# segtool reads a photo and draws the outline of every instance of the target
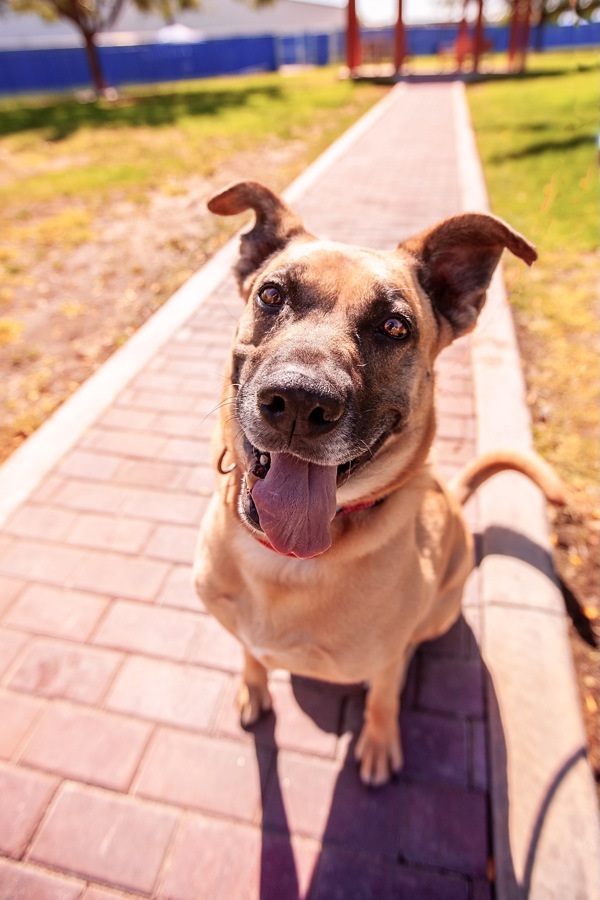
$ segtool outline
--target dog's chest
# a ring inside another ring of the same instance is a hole
[[[269,668],[282,668],[298,674],[341,683],[367,681],[392,659],[404,653],[421,622],[428,617],[437,596],[439,559],[439,528],[423,524],[419,515],[411,513],[411,528],[401,521],[408,515],[406,503],[390,508],[377,531],[361,532],[355,548],[360,551],[367,539],[373,547],[367,555],[354,551],[354,544],[311,560],[288,559],[263,546],[218,504],[216,497],[204,526],[205,539],[200,542],[197,563],[197,588],[209,611],[243,642],[249,652]],[[435,511],[444,502],[436,493]],[[432,511],[427,503],[427,519],[431,519]],[[447,512],[441,516],[441,525],[447,518]]]
[[[319,561],[285,559],[258,545],[259,560],[256,541],[248,534],[251,557],[245,557],[243,550],[237,558],[245,588],[234,597],[218,599],[211,611],[239,637],[251,654],[269,668],[282,668],[297,674],[343,683],[365,680],[380,666],[392,633],[396,632],[395,651],[401,644],[401,618],[397,604],[382,601],[382,608],[376,609],[384,598],[380,595],[373,597],[368,573],[348,573],[348,578],[330,571]],[[254,577],[260,569],[262,578]]]
[[[279,585],[274,598],[269,587],[252,586],[234,598],[219,598],[210,610],[232,630],[252,655],[270,669],[284,669],[296,674],[333,681],[354,680],[354,671],[358,662],[354,636],[356,628],[336,627],[334,612],[326,606],[316,610],[312,598],[305,591]]]
[[[258,660],[268,669],[283,669],[299,675],[333,681],[348,681],[347,677],[343,673],[340,661],[336,654],[317,644],[313,635],[302,636],[298,634],[296,643],[291,642],[289,637],[284,641],[280,641],[270,635],[273,644],[255,644],[242,633],[240,637],[253,657]]]

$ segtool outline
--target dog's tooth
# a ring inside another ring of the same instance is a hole
[[[259,461],[261,465],[261,466],[265,467],[270,464],[270,459],[269,455],[262,453],[259,457]]]
[[[268,471],[268,467],[261,464],[257,462],[250,471],[253,479],[253,486],[257,479],[264,479],[266,476]]]

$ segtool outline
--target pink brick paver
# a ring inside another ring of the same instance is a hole
[[[114,900],[119,897],[247,900],[342,900],[399,897],[421,900],[472,900],[489,898],[486,715],[478,641],[478,581],[471,581],[465,599],[465,616],[444,638],[422,647],[415,657],[404,693],[402,719],[406,764],[399,781],[373,793],[360,786],[352,755],[364,700],[362,688],[329,686],[276,673],[272,682],[275,712],[250,732],[242,731],[232,704],[242,656],[238,644],[207,615],[191,586],[191,565],[197,528],[213,486],[209,442],[227,350],[240,304],[232,275],[224,271],[221,287],[151,359],[9,519],[0,538],[0,900]],[[386,248],[461,209],[450,85],[407,86],[336,162],[313,182],[296,206],[312,230],[332,238]],[[465,340],[445,351],[439,363],[439,424],[436,451],[439,468],[449,476],[476,451],[470,344]],[[476,529],[477,505],[467,511]]]
[[[2,725],[0,732],[0,759],[10,760],[17,748],[23,741],[28,731],[32,726],[43,707],[42,703],[36,698],[1,689],[0,694],[0,721]]]
[[[85,889],[85,882],[71,878],[60,877],[33,867],[17,864],[10,864],[7,860],[0,860],[0,900],[49,900],[78,900]],[[97,900],[111,900],[109,896],[105,898],[98,897]],[[116,900],[114,894],[112,900]]]
[[[3,681],[12,690],[49,698],[64,698],[80,703],[94,705],[100,702],[122,661],[122,654],[65,641],[42,639],[35,639],[25,651],[20,654],[16,664],[8,671],[13,673]]]
[[[199,810],[249,822],[256,822],[261,812],[260,768],[271,766],[272,751],[260,747],[256,753],[252,746],[227,739],[218,739],[204,735],[192,735],[178,731],[160,728],[148,750],[134,792],[143,797],[187,808]],[[197,778],[196,771],[212,774],[210,778]]]
[[[164,858],[181,814],[176,810],[143,802],[134,798],[120,796],[114,792],[91,789],[78,784],[67,783],[60,791],[56,801],[46,816],[27,853],[27,858],[57,869],[131,890],[152,893]]]
[[[89,710],[66,704],[55,703],[50,706],[29,739],[19,760],[26,765],[71,779],[120,791],[128,789],[151,734],[151,725],[97,710]]]
[[[51,778],[36,772],[10,765],[0,765],[0,794],[2,801],[0,808],[0,853],[20,859],[34,832],[40,819],[57,789],[59,783],[57,778]]]

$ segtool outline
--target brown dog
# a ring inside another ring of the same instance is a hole
[[[433,362],[442,348],[474,327],[494,270],[505,247],[530,264],[537,258],[533,246],[498,218],[482,214],[459,214],[387,253],[322,241],[307,233],[297,215],[261,183],[241,182],[212,198],[208,208],[223,216],[254,210],[257,223],[243,238],[236,271],[246,306],[235,336],[215,450],[221,481],[203,521],[195,566],[196,588],[209,610],[244,644],[245,666],[239,696],[242,724],[251,725],[271,706],[266,669],[277,668],[334,682],[369,682],[365,721],[355,749],[362,779],[366,784],[383,784],[402,764],[398,719],[399,695],[414,647],[445,632],[459,616],[462,587],[472,567],[472,545],[459,506],[483,479],[510,467],[529,475],[554,501],[561,502],[561,485],[542,461],[505,452],[472,463],[449,491],[425,462],[435,433]]]

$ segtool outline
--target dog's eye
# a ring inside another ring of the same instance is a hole
[[[272,308],[280,307],[283,303],[283,297],[280,291],[272,285],[269,285],[262,288],[258,293],[259,304]]]
[[[398,317],[391,317],[382,324],[381,329],[386,335],[396,340],[403,340],[409,337],[410,333],[410,328],[406,319]]]

